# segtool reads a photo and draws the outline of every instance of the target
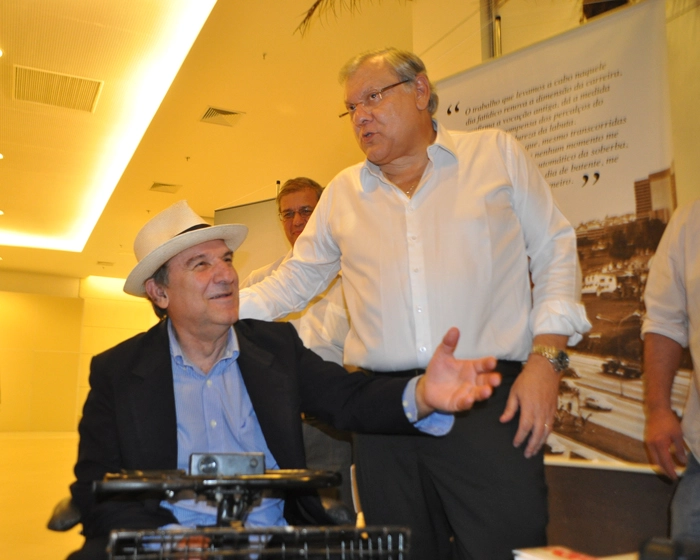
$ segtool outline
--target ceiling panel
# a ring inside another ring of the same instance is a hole
[[[143,116],[148,126],[101,213],[80,202],[79,189],[93,189],[101,179],[95,171],[102,162],[119,161],[115,139],[130,110],[120,100],[144,71],[142,56],[174,8],[187,0],[3,0],[0,4],[0,47],[6,54],[0,58],[0,153],[6,154],[0,165],[0,236],[4,229],[34,228],[48,235],[60,235],[70,228],[71,215],[89,215],[98,220],[82,252],[51,251],[0,245],[0,269],[82,277],[92,274],[125,277],[135,262],[131,247],[135,234],[148,218],[183,197],[203,216],[213,217],[215,209],[274,197],[276,181],[306,174],[325,184],[342,168],[362,159],[348,124],[337,117],[343,105],[337,74],[344,61],[359,51],[387,46],[411,48],[411,2],[367,2],[357,14],[340,10],[315,21],[305,38],[293,33],[312,0],[218,0],[154,116]],[[12,68],[14,63],[106,82],[94,113],[12,100]],[[208,106],[245,113],[230,127],[200,122]],[[176,194],[149,191],[154,182],[183,185]]]

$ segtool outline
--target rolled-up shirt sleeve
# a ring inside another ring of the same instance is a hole
[[[684,225],[686,208],[680,213],[676,214],[667,227],[652,260],[644,295],[646,314],[642,327],[642,338],[649,332],[666,336],[686,348],[689,343],[689,325],[687,293],[685,282],[686,275],[684,237],[680,231]]]

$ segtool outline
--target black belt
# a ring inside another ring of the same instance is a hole
[[[398,371],[377,371],[371,370],[364,368],[360,368],[365,374],[373,376],[375,375],[380,376],[384,376],[406,378],[411,378],[425,373],[425,368],[415,368],[406,370]]]
[[[393,377],[408,378],[414,377],[425,373],[425,368],[416,368],[398,371],[377,371],[364,368],[360,369],[368,375],[377,375]],[[507,360],[498,360],[497,362],[496,371],[507,377],[516,377],[521,371],[523,367],[523,362]]]

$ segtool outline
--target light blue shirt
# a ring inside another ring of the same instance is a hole
[[[240,351],[235,331],[230,328],[224,355],[206,375],[184,355],[175,335],[172,325],[168,320],[168,330],[176,407],[178,451],[177,468],[189,471],[189,458],[192,453],[241,452],[264,452],[266,469],[278,469],[278,465],[267,445],[254,410],[237,362]],[[214,525],[216,521],[216,507],[203,500],[184,499],[173,502],[164,500],[161,505],[171,510],[181,526]],[[454,420],[452,415],[434,413],[416,423],[417,409],[415,401],[415,389],[418,378],[412,378],[403,393],[403,406],[407,417],[421,431],[434,435],[443,435],[450,431]],[[252,509],[245,522],[246,527],[282,526],[287,524],[283,516],[283,499],[264,497],[261,503]]]

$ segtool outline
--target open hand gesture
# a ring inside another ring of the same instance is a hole
[[[433,355],[425,374],[419,381],[416,388],[416,400],[420,418],[437,410],[444,412],[456,412],[470,409],[475,402],[487,399],[491,396],[493,388],[501,383],[501,375],[493,372],[496,365],[496,358],[489,357],[472,360],[461,360],[454,357],[454,352],[459,339],[459,330],[453,327],[446,334]]]

